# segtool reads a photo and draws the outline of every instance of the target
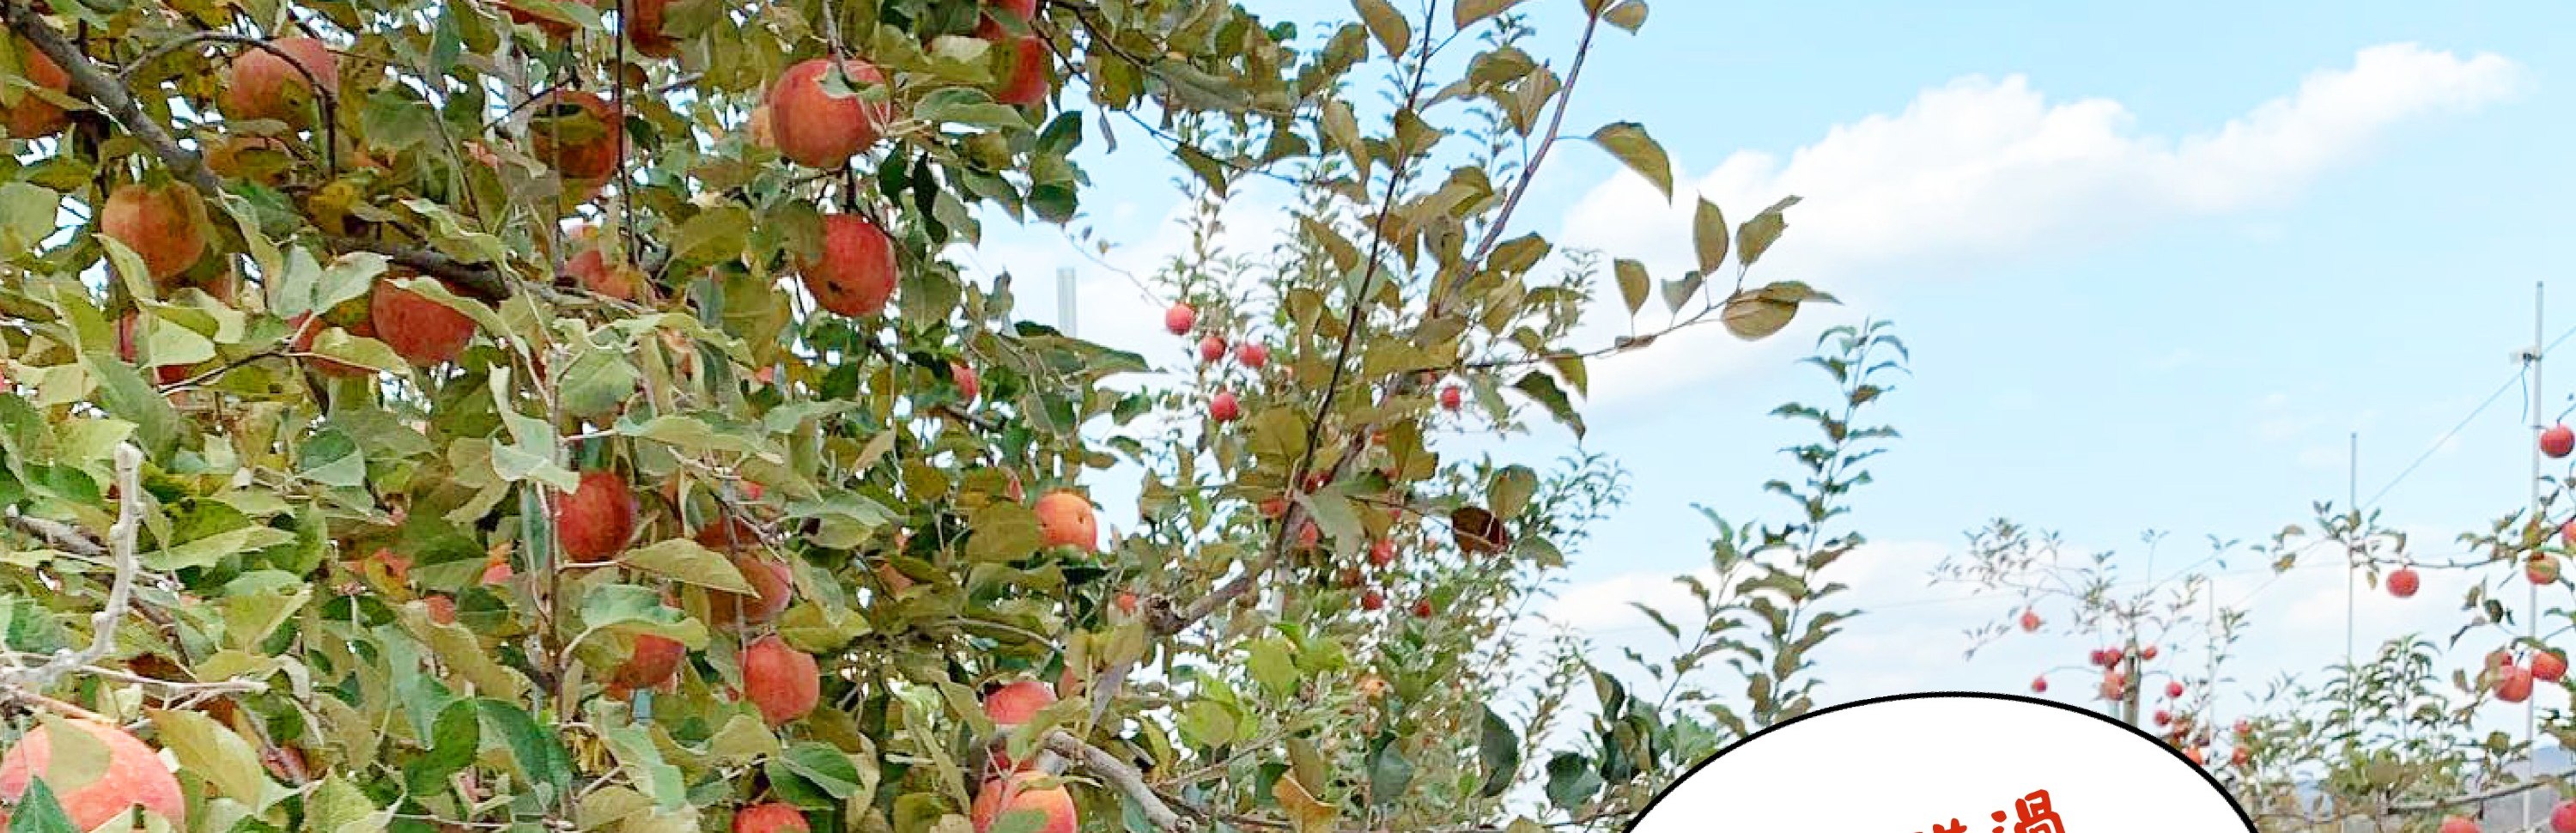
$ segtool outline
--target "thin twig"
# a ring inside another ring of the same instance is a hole
[[[1133,801],[1148,823],[1167,833],[1181,833],[1193,829],[1193,825],[1170,808],[1145,780],[1141,772],[1107,751],[1086,743],[1068,732],[1056,729],[1045,736],[1044,745],[1049,751],[1068,759],[1078,760],[1092,774],[1114,787]]]

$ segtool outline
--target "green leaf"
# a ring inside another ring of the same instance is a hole
[[[1757,289],[1738,293],[1727,301],[1722,312],[1722,323],[1731,334],[1748,341],[1758,340],[1776,333],[1790,324],[1803,303],[1835,303],[1832,296],[1816,292],[1802,282],[1776,282]]]
[[[601,731],[613,754],[632,777],[632,785],[654,801],[656,806],[665,812],[676,812],[689,805],[681,770],[665,760],[645,726],[629,724]]]
[[[1725,219],[1719,207],[1705,198],[1699,200],[1695,214],[1693,234],[1700,272],[1714,275],[1724,266],[1730,243]]]
[[[1354,5],[1368,29],[1377,40],[1390,58],[1399,57],[1407,51],[1411,38],[1410,23],[1404,14],[1396,9],[1388,0],[1354,0]]]
[[[1479,756],[1484,770],[1484,780],[1481,795],[1487,798],[1499,796],[1513,785],[1520,760],[1520,741],[1511,726],[1488,706],[1484,706],[1482,728],[1479,745]]]
[[[620,561],[628,567],[661,575],[680,582],[739,594],[749,594],[754,590],[728,558],[686,538],[673,538],[625,552]]]
[[[586,588],[580,599],[580,619],[588,629],[652,634],[672,639],[693,650],[705,648],[709,634],[704,624],[680,611],[662,604],[660,593],[652,588],[626,584],[611,584]]]
[[[391,820],[391,811],[381,809],[358,788],[337,773],[326,775],[314,788],[305,801],[305,829],[314,833],[380,833]]]
[[[483,698],[477,700],[484,726],[499,735],[509,749],[523,776],[533,783],[550,786],[558,799],[570,789],[573,775],[571,757],[561,744],[558,733],[539,724],[533,716],[516,704],[495,699]]]
[[[1529,499],[1535,494],[1538,484],[1538,478],[1535,472],[1525,465],[1511,465],[1497,471],[1492,478],[1489,488],[1490,511],[1498,518],[1516,518],[1528,505]]]
[[[1284,697],[1293,692],[1301,676],[1292,659],[1293,647],[1285,639],[1273,637],[1252,643],[1248,648],[1247,668],[1255,681],[1274,697]]]
[[[1593,769],[1590,761],[1575,753],[1560,753],[1551,759],[1547,765],[1548,780],[1545,786],[1545,793],[1553,804],[1560,809],[1571,810],[1578,808],[1600,789],[1604,781]]]
[[[685,222],[672,243],[673,259],[701,263],[720,263],[743,255],[754,224],[751,210],[739,205],[728,204],[697,214]]]
[[[1457,28],[1463,30],[1474,24],[1499,14],[1519,4],[1523,0],[1458,0],[1453,8],[1453,22]]]
[[[794,775],[837,801],[848,800],[861,786],[862,777],[850,754],[830,745],[812,742],[800,742],[788,748],[784,754],[771,759],[771,767]]]
[[[1586,429],[1580,414],[1576,411],[1567,395],[1547,373],[1533,370],[1514,383],[1513,387],[1543,407],[1559,422],[1567,426],[1579,440],[1584,434]]]
[[[1380,737],[1367,761],[1367,769],[1372,793],[1382,802],[1391,802],[1397,797],[1403,795],[1413,779],[1416,771],[1414,764],[1402,756],[1395,748],[1392,735]]]
[[[0,252],[33,252],[41,242],[57,230],[61,198],[58,192],[24,182],[0,183]]]
[[[1035,552],[1043,543],[1043,535],[1035,513],[1028,508],[1017,503],[995,502],[974,511],[970,516],[971,533],[966,542],[966,555],[969,560],[979,562],[1008,562],[1020,560]]]
[[[1674,192],[1674,177],[1668,157],[1662,147],[1652,139],[1641,125],[1633,122],[1619,122],[1602,127],[1592,135],[1591,139],[1653,185],[1669,200]]]
[[[444,792],[449,788],[446,782],[449,777],[471,765],[480,744],[480,719],[474,700],[459,699],[449,703],[439,711],[429,742],[429,751],[411,762],[406,769],[406,782],[413,793],[426,795]]]
[[[271,786],[258,754],[246,740],[203,713],[191,710],[156,710],[149,712],[162,745],[173,753],[182,769],[201,775],[220,794],[251,807],[262,806]]]
[[[85,833],[74,826],[57,800],[53,790],[46,782],[44,774],[33,774],[25,790],[19,797],[8,821],[8,833]]]
[[[110,415],[135,424],[141,447],[155,460],[167,459],[182,443],[182,438],[194,436],[191,424],[181,419],[174,407],[131,366],[115,360],[102,353],[92,353],[88,365],[98,384],[99,405]]]
[[[1629,259],[1619,259],[1614,262],[1614,272],[1624,301],[1631,316],[1637,314],[1648,297],[1651,281],[1646,266],[1640,261]]]
[[[1800,202],[1799,196],[1791,195],[1780,200],[1741,225],[1737,230],[1738,256],[1741,265],[1750,268],[1785,231],[1784,211]]]

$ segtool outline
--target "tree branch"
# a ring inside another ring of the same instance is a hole
[[[93,665],[113,653],[116,646],[116,626],[132,608],[133,589],[140,570],[136,550],[142,514],[147,511],[140,482],[142,452],[130,443],[120,443],[114,450],[115,484],[120,493],[119,517],[110,526],[107,545],[114,573],[106,602],[92,617],[92,638],[87,648],[58,650],[44,663],[32,666],[16,665],[0,672],[0,687],[16,688],[29,693],[42,691],[63,675]]]
[[[1067,759],[1077,760],[1093,774],[1117,789],[1135,803],[1148,822],[1158,829],[1172,833],[1179,833],[1193,829],[1192,823],[1182,818],[1166,804],[1145,780],[1141,772],[1107,751],[1086,743],[1066,731],[1054,729],[1044,737],[1044,748]]]

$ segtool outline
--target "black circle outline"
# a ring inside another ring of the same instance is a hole
[[[2071,713],[2115,726],[2165,752],[2200,776],[2236,813],[2246,833],[2254,833],[2258,830],[2252,817],[2206,767],[2192,762],[2183,752],[2136,727],[2102,714],[2056,701],[2006,693],[1966,691],[1930,691],[1876,697],[1836,705],[1803,714],[1793,719],[1766,727],[1729,745],[1693,766],[1640,809],[1621,829],[1621,833],[1631,833],[1671,793],[1718,759],[1774,732],[1813,718],[1869,705],[1913,700],[1954,699],[1998,700],[2043,706]]]

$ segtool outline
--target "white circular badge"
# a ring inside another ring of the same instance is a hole
[[[1630,829],[1630,833],[1752,833],[1815,831],[1823,833],[2150,833],[2254,831],[2253,822],[2209,774],[2163,742],[2116,720],[2062,704],[2017,696],[1975,693],[1933,693],[1881,698],[1825,709],[1757,733],[1706,761],[1659,797]]]

